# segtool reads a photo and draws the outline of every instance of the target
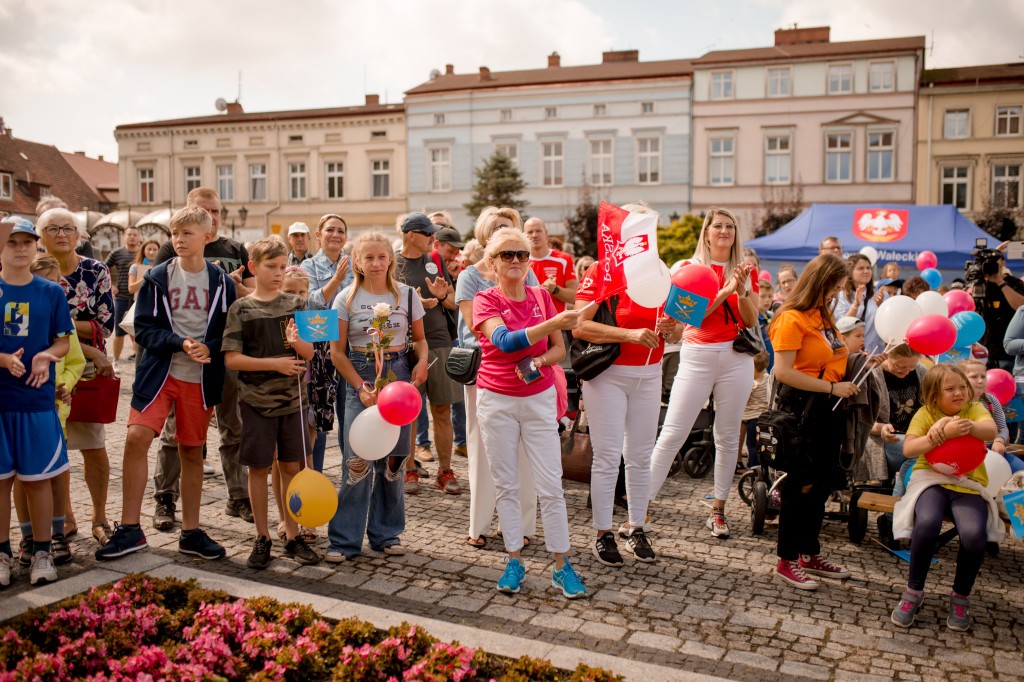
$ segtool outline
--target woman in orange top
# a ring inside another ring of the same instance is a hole
[[[775,408],[800,416],[809,410],[799,432],[803,440],[802,454],[808,460],[799,467],[792,467],[782,485],[776,575],[785,582],[800,589],[814,590],[818,584],[807,573],[837,578],[849,578],[851,572],[822,558],[819,540],[825,505],[837,477],[843,418],[841,410],[832,410],[835,400],[856,394],[859,389],[854,383],[843,381],[848,353],[843,337],[837,330],[830,310],[847,277],[847,267],[837,255],[825,254],[813,259],[800,277],[796,287],[778,311],[770,327],[770,334],[775,356],[774,376],[778,384]]]

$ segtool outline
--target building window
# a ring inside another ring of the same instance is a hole
[[[545,118],[550,119],[557,118],[558,110],[557,112],[557,107],[545,107]]]
[[[198,188],[202,185],[201,178],[201,169],[197,166],[187,166],[184,168],[185,176],[185,189],[186,195],[194,189]]]
[[[1016,136],[1020,135],[1021,129],[1021,107],[1017,106],[1015,107],[997,107],[996,114],[996,136]]]
[[[654,102],[641,102],[641,114],[654,114]]]
[[[234,196],[233,165],[217,165],[218,189],[218,193],[222,201],[234,201]]]
[[[844,64],[846,65],[830,65],[828,68],[828,94],[849,94],[853,92],[852,81],[852,65]]]
[[[733,71],[715,72],[711,74],[711,100],[731,99],[733,96]]]
[[[499,143],[495,144],[495,151],[503,154],[511,160],[513,166],[518,167],[518,143],[514,142],[510,142],[506,143]]]
[[[944,117],[944,138],[949,139],[968,138],[969,124],[969,109],[946,110]]]
[[[8,173],[0,173],[0,199],[7,200],[13,200],[13,184],[12,175]],[[141,177],[141,170],[140,172],[140,179]]]
[[[894,179],[894,132],[872,132],[867,133],[867,180],[872,181],[890,181]]]
[[[373,198],[386,198],[390,196],[390,162],[386,159],[379,159],[371,161],[372,193]]]
[[[966,167],[942,167],[941,184],[941,204],[954,205],[957,209],[966,209],[969,185],[968,175],[970,170]]]
[[[594,104],[594,117],[601,117],[606,116],[607,112],[607,108],[605,104]]]
[[[637,153],[638,183],[643,184],[660,184],[661,149],[659,137],[638,137],[637,142]]]
[[[607,186],[612,184],[613,170],[612,139],[593,139],[588,141],[588,173],[590,184],[594,186]]]
[[[255,201],[266,201],[267,197],[267,168],[265,164],[250,164],[249,168],[250,182],[250,200]]]
[[[710,138],[710,185],[729,185],[734,183],[735,151],[735,139],[731,137]]]
[[[563,142],[559,141],[541,142],[542,160],[542,186],[549,187],[559,187],[563,185],[564,177],[564,147]]]
[[[326,190],[326,198],[331,199],[344,199],[344,163],[340,162],[328,162],[325,166]]]
[[[193,139],[191,140],[184,140],[184,148],[189,149],[198,147],[198,140]]]
[[[371,139],[385,139],[387,136],[387,130],[377,130],[371,132]]]
[[[307,179],[306,166],[305,162],[291,162],[289,165],[289,198],[292,200],[304,200],[307,196],[307,189],[306,185]]]
[[[445,125],[445,113],[434,114],[434,125],[436,126]]]
[[[513,113],[511,109],[502,109],[500,112],[500,120],[504,122],[509,122],[513,120]]]
[[[299,143],[303,142],[303,135],[299,134],[300,135],[290,135],[288,139],[288,143]]]
[[[451,149],[447,147],[440,147],[438,148],[432,148],[428,150],[430,185],[431,191],[438,192],[445,192],[451,190],[451,175],[452,171],[451,162]]]
[[[791,180],[791,135],[768,135],[765,141],[765,184],[788,184]]]
[[[791,95],[791,70],[788,68],[774,68],[768,70],[767,97],[783,97]]]
[[[877,62],[870,65],[869,74],[869,92],[888,92],[894,90],[894,62]]]
[[[851,167],[852,163],[852,133],[828,133],[826,137],[826,181],[835,183],[850,182],[852,177]]]
[[[994,165],[992,173],[992,200],[993,208],[1017,208],[1020,204],[1021,165]]]

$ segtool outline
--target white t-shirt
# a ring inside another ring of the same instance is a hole
[[[203,269],[197,273],[190,273],[180,266],[179,259],[175,258],[168,266],[168,284],[172,331],[183,338],[191,337],[195,341],[204,342],[207,327],[210,298],[208,273],[204,263]],[[193,383],[201,383],[202,365],[193,361],[184,351],[173,354],[171,362],[170,375],[181,381]]]
[[[398,350],[406,345],[410,325],[408,308],[410,297],[410,287],[399,282],[400,300],[396,302],[393,294],[376,295],[372,294],[361,287],[357,290],[350,310],[347,304],[348,298],[354,284],[347,287],[337,294],[333,302],[333,307],[339,311],[339,320],[348,321],[348,340],[350,347],[363,348],[370,346],[371,338],[365,331],[372,326],[374,315],[372,309],[375,304],[384,303],[391,307],[391,311],[383,327],[384,332],[392,335],[390,346]],[[412,290],[412,322],[424,318],[424,309],[419,296]]]

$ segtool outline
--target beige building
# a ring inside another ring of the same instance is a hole
[[[973,220],[990,208],[1016,208],[1021,206],[1024,159],[1024,133],[1022,121],[1024,106],[1024,63],[1016,63],[931,70],[923,72],[919,95],[917,171],[918,177],[916,199],[918,204],[953,204]]]
[[[353,232],[374,226],[393,227],[396,215],[407,210],[405,110],[403,104],[380,104],[377,95],[367,95],[364,106],[272,112],[244,113],[238,103],[229,103],[224,114],[191,118],[119,125],[115,130],[119,151],[120,199],[123,207],[146,211],[165,206],[180,207],[191,189],[200,186],[216,188],[228,213],[222,230],[240,240],[250,240],[273,233],[283,234],[292,222],[303,221],[315,229],[321,215],[334,212],[344,216]]]

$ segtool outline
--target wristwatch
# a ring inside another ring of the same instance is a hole
[[[557,284],[554,286],[554,290],[550,293],[552,293],[552,295],[557,295],[560,290],[560,288]]]

